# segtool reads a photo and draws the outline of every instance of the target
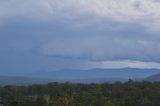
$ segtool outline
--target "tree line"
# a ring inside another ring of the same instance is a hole
[[[134,82],[130,79],[129,81],[125,83],[118,82],[111,84],[112,83],[93,84],[95,83],[90,84],[72,83],[67,82],[65,83],[57,83],[57,82],[46,84],[37,84],[26,86],[16,86],[10,85],[2,87],[0,87],[0,104],[2,104],[5,106],[160,106],[160,83],[158,82],[150,83],[152,82]]]

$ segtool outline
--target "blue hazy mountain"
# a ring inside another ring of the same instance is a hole
[[[110,79],[115,78],[130,79],[141,78],[145,78],[150,76],[156,74],[160,73],[160,69],[146,69],[130,68],[114,69],[101,69],[95,68],[97,69],[81,70],[66,69],[62,70],[49,72],[45,71],[38,72],[32,73],[28,75],[29,77],[40,78],[44,78],[60,80],[76,80],[93,79],[102,79],[106,78],[107,79],[112,78]]]
[[[150,76],[144,79],[147,81],[156,82],[158,81],[159,83],[160,79],[160,73],[158,74],[157,74]]]
[[[111,82],[115,82],[117,81],[124,82],[129,80],[127,79],[140,80],[156,81],[160,81],[160,69],[145,69],[131,68],[113,69],[101,69],[95,68],[97,69],[81,70],[66,69],[55,71],[40,71],[28,74],[26,74],[22,76],[0,76],[0,85],[24,85],[37,83],[41,83],[58,82],[64,82],[68,81],[72,82],[89,83],[96,83]],[[154,80],[150,80],[153,79],[154,77]],[[154,76],[155,75],[157,76]]]

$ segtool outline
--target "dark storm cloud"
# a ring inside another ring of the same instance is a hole
[[[155,62],[160,63],[160,42],[159,44],[160,37],[159,35],[160,33],[158,29],[160,25],[159,23],[160,15],[158,9],[160,4],[153,0],[144,0],[140,1],[128,0],[129,1],[124,0],[120,1],[116,0],[111,1],[107,0],[98,1],[96,0],[83,0],[75,2],[75,0],[52,0],[54,1],[46,0],[29,0],[25,1],[15,0],[8,0],[4,1],[0,1],[0,55],[1,59],[0,62],[0,66],[1,70],[21,70],[22,68],[26,70],[38,70],[42,69],[47,70],[63,68],[78,67],[87,67],[91,67],[90,63],[98,61],[117,61],[121,60],[123,61],[128,60],[132,61]]]

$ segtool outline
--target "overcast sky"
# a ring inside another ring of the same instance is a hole
[[[4,71],[15,72],[46,70],[54,70],[66,68],[78,69],[101,68],[120,68],[124,67],[143,68],[160,68],[160,0],[1,0],[0,3],[0,70]]]

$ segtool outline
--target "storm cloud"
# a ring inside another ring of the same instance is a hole
[[[123,61],[131,63],[135,61],[140,63],[145,62],[159,64],[160,60],[160,30],[159,32],[160,24],[160,2],[157,0],[86,0],[29,0],[25,1],[17,0],[6,0],[4,1],[0,1],[0,50],[1,58],[0,62],[1,70],[19,70],[23,67],[27,70],[38,70],[42,69],[47,70],[62,68],[85,68],[96,67],[96,62],[117,61]],[[101,63],[97,63],[97,67],[99,67]]]

